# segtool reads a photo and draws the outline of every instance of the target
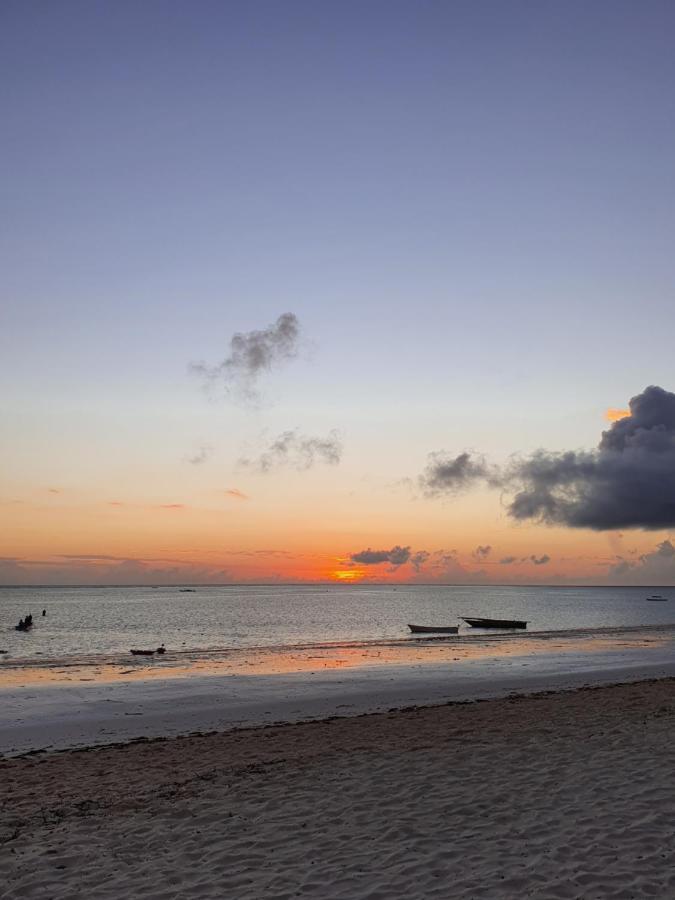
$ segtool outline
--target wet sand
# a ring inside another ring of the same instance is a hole
[[[0,754],[13,755],[40,749],[54,750],[95,745],[143,737],[173,736],[190,732],[376,712],[402,706],[437,704],[448,701],[502,696],[513,693],[675,676],[675,628],[592,629],[575,632],[433,640],[328,644],[206,654],[170,653],[158,660],[94,658],[83,660],[45,660],[39,665],[23,666],[20,660],[7,660],[0,668]]]
[[[488,898],[660,898],[675,895],[675,852],[671,841],[675,804],[671,781],[675,760],[675,679],[395,711],[380,714],[184,737],[0,762],[0,895],[4,898],[252,898]]]

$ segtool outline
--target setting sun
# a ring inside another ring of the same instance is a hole
[[[332,577],[337,581],[344,582],[358,581],[362,579],[364,574],[362,570],[336,570],[332,573]]]

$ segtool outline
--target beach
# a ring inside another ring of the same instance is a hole
[[[672,847],[675,679],[660,680],[398,710],[384,713],[205,734],[3,760],[0,783],[1,837],[0,875],[3,898],[175,897],[322,898],[458,897],[619,898],[665,897],[675,895],[675,852]]]

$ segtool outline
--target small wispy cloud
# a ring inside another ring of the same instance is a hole
[[[442,451],[429,453],[429,461],[419,480],[420,486],[425,494],[431,497],[457,493],[476,482],[489,477],[490,469],[484,457],[465,451],[453,457]]]
[[[281,315],[274,324],[264,329],[234,334],[230,341],[229,354],[220,362],[214,365],[201,362],[191,364],[191,371],[202,379],[205,387],[210,388],[220,387],[228,395],[244,403],[255,403],[259,400],[258,381],[260,376],[297,356],[300,330],[299,321],[295,314],[289,312]]]
[[[483,561],[488,558],[492,551],[492,545],[480,545],[475,548],[471,555],[474,559],[478,561]]]
[[[243,458],[238,461],[240,465],[252,468],[264,474],[276,468],[292,468],[298,471],[308,470],[318,463],[337,466],[341,459],[343,448],[338,432],[333,430],[324,438],[304,436],[297,429],[284,432],[277,437],[265,451],[255,458]]]
[[[207,461],[213,455],[213,448],[208,445],[203,445],[193,454],[185,456],[185,461],[192,465],[196,466],[201,465]]]
[[[551,561],[551,557],[547,554],[544,554],[539,557],[532,555],[527,559],[531,562],[536,566],[546,565]]]
[[[241,501],[244,501],[249,499],[248,495],[236,488],[225,489],[225,495],[230,498]]]
[[[180,503],[167,503],[165,504],[158,504],[156,508],[162,509],[173,510],[182,510],[186,508],[186,504]]]
[[[431,554],[425,550],[421,550],[416,552],[410,557],[410,561],[416,572],[420,572],[422,568],[429,559]]]

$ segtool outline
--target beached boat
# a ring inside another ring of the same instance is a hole
[[[454,634],[458,633],[458,626],[427,626],[408,624],[408,628],[414,633],[447,633]]]
[[[668,600],[669,599],[659,594],[655,594],[646,598],[647,601],[653,601],[653,602],[657,601],[664,602]]]
[[[515,628],[519,628],[523,629],[527,627],[527,621],[519,620],[501,619],[469,617],[462,617],[465,622],[472,627],[483,628],[499,628],[504,629]]]

